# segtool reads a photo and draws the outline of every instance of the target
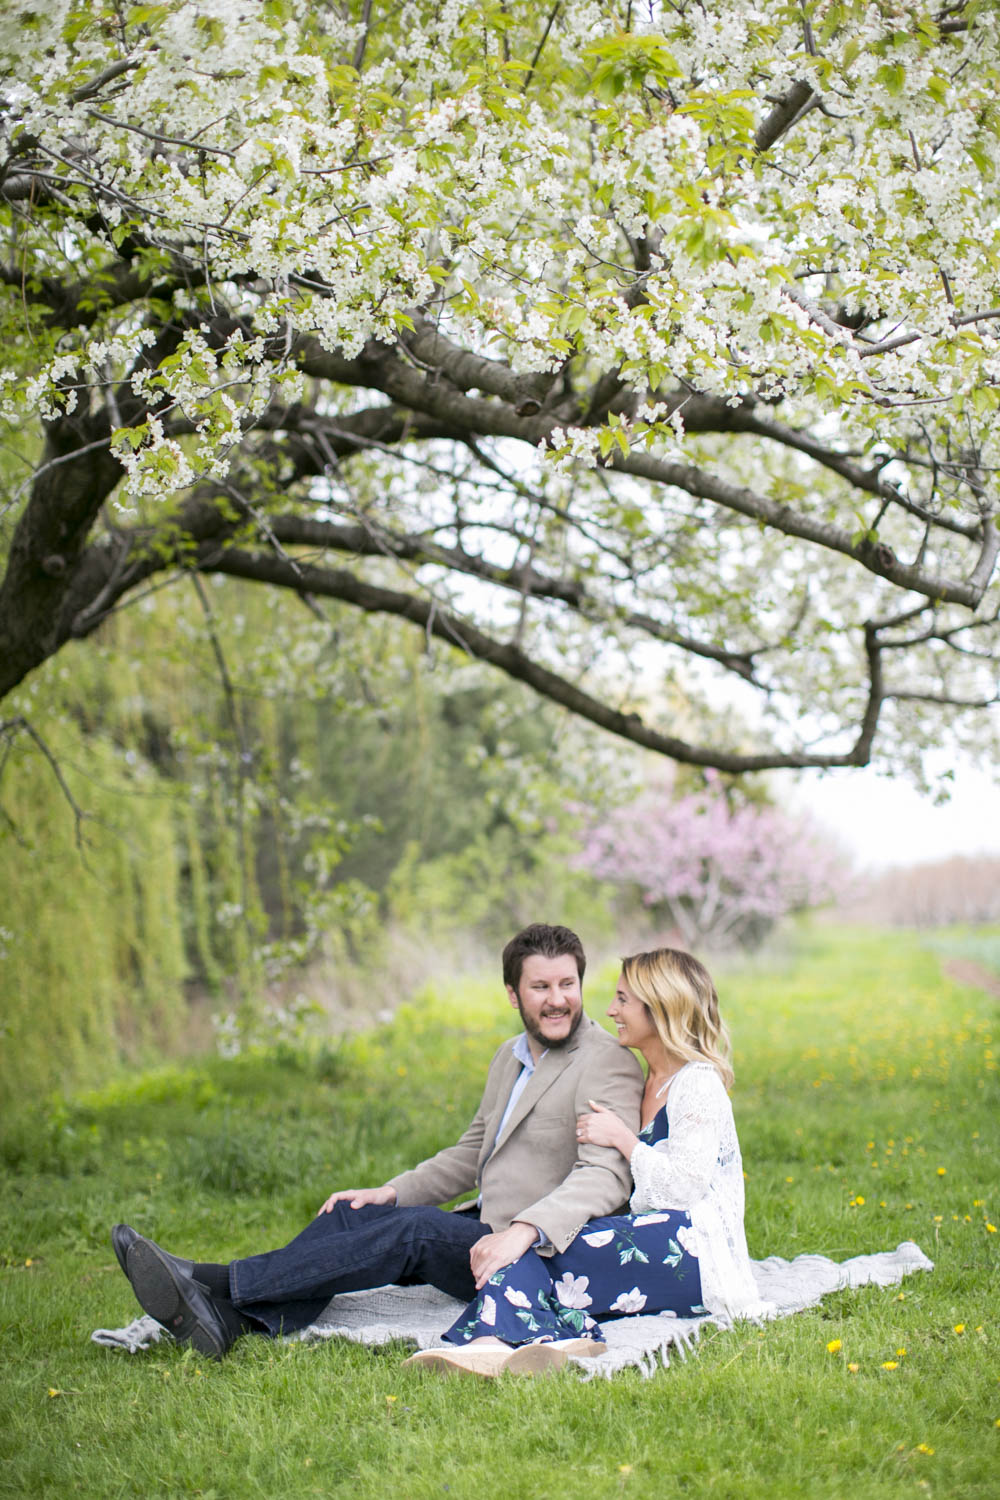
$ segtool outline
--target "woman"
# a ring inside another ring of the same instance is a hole
[[[423,1351],[408,1362],[490,1375],[564,1362],[567,1353],[599,1353],[602,1336],[597,1319],[641,1312],[688,1317],[716,1312],[731,1317],[765,1313],[752,1275],[743,1227],[744,1199],[742,1162],[728,1092],[733,1080],[728,1041],[712,979],[701,963],[686,952],[664,948],[626,958],[609,1015],[616,1024],[620,1044],[640,1051],[648,1067],[637,1137],[615,1113],[596,1105],[577,1120],[578,1139],[616,1149],[629,1160],[635,1186],[628,1214],[590,1220],[564,1252],[545,1257],[531,1251],[493,1275],[444,1337],[462,1349]]]

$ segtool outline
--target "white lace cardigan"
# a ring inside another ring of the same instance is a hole
[[[717,1069],[708,1062],[690,1062],[672,1077],[666,1099],[669,1136],[653,1145],[638,1143],[629,1158],[635,1186],[630,1205],[633,1215],[647,1214],[670,1208],[688,1210],[696,1243],[687,1245],[699,1258],[703,1305],[712,1313],[733,1317],[765,1317],[774,1312],[769,1304],[762,1302],[751,1270],[744,1230],[744,1184],[742,1160],[730,1101]]]

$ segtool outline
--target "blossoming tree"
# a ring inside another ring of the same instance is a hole
[[[686,947],[756,947],[785,914],[827,902],[843,888],[847,865],[840,850],[804,820],[790,817],[772,806],[747,804],[731,808],[721,790],[710,782],[704,790],[672,800],[668,789],[650,790],[589,829],[579,862],[595,875],[638,895],[645,906],[674,925]]]
[[[209,571],[295,591],[317,612],[326,598],[405,618],[628,740],[683,761],[735,772],[764,768],[916,762],[948,725],[965,742],[991,738],[996,687],[1000,216],[994,167],[1000,123],[1000,31],[994,6],[975,0],[676,0],[669,5],[593,0],[403,0],[161,0],[7,0],[0,15],[2,257],[0,695],[18,716],[32,670],[160,581]],[[760,697],[753,730],[719,741],[693,716],[681,727],[645,707],[691,663]]]

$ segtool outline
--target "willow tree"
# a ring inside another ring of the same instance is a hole
[[[20,469],[1,505],[0,689],[13,723],[24,713],[24,680],[44,661],[159,583],[208,571],[296,592],[315,613],[327,598],[404,618],[622,737],[681,761],[726,769],[916,763],[947,731],[968,743],[993,735],[998,627],[996,508],[1000,385],[1000,208],[994,170],[1000,132],[1000,37],[995,6],[975,0],[924,9],[908,0],[676,0],[644,6],[595,0],[402,0],[177,0],[128,6],[112,0],[7,0],[2,12],[3,420]],[[760,699],[750,730],[708,735],[695,712],[669,723],[657,707],[715,676]]]

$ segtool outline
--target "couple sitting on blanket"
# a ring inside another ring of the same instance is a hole
[[[429,1284],[469,1304],[444,1336],[447,1348],[419,1352],[408,1362],[487,1375],[536,1372],[603,1348],[600,1320],[636,1313],[686,1317],[715,1312],[737,1317],[760,1308],[744,1236],[742,1163],[727,1090],[733,1079],[714,985],[704,967],[686,952],[662,948],[626,959],[608,1013],[618,1029],[617,1042],[582,1012],[583,949],[577,936],[564,927],[536,924],[515,935],[503,952],[503,980],[524,1031],[494,1055],[477,1115],[458,1142],[379,1187],[334,1192],[305,1229],[285,1247],[220,1264],[179,1259],[123,1224],[111,1231],[114,1250],[143,1309],[182,1342],[218,1358],[243,1334],[291,1332],[311,1324],[334,1295],[389,1284]],[[434,1206],[476,1189],[476,1201],[450,1212]],[[630,1047],[646,1059],[645,1077]]]

